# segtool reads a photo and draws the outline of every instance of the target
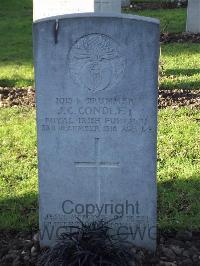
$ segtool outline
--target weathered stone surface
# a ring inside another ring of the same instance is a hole
[[[83,221],[108,220],[115,219],[110,223],[120,240],[129,240],[137,245],[154,250],[156,246],[156,143],[157,111],[157,70],[159,50],[159,24],[157,20],[142,17],[125,15],[115,15],[111,17],[107,15],[83,14],[62,17],[41,21],[34,24],[35,73],[37,97],[37,115],[40,193],[40,229],[42,246],[54,244],[57,237],[62,233],[77,225],[77,217]],[[55,31],[56,21],[59,23],[57,32]]]
[[[34,21],[40,19],[49,17],[53,16],[69,14],[77,13],[94,12],[99,12],[108,13],[112,12],[117,13],[121,13],[121,0],[33,0],[33,19]]]

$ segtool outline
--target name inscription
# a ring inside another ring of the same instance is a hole
[[[65,133],[70,132],[91,132],[128,133],[141,134],[146,133],[152,130],[149,126],[149,117],[145,116],[137,117],[134,111],[136,103],[136,100],[132,98],[86,98],[82,99],[76,98],[61,98],[57,97],[54,101],[56,108],[55,115],[51,116],[44,117],[41,124],[41,130],[43,131],[50,132],[57,131]]]

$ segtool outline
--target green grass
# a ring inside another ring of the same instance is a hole
[[[186,108],[182,108],[175,110],[168,108],[159,112],[158,158],[158,187],[159,195],[158,199],[159,211],[159,227],[163,229],[195,229],[199,228],[200,220],[200,205],[197,199],[200,197],[200,151],[198,147],[200,132],[200,128],[197,119],[200,115],[199,111]],[[37,170],[36,147],[35,114],[34,110],[18,108],[6,108],[0,110],[0,166],[1,170],[0,179],[0,229],[19,229],[23,230],[38,227],[37,202]]]
[[[7,228],[11,229],[16,227],[17,228],[27,229],[37,224],[36,210],[37,206],[37,171],[36,148],[36,135],[34,118],[35,114],[33,110],[29,111],[28,109],[12,108],[8,109],[1,109],[0,112],[0,158],[0,167],[1,171],[0,176],[0,228]]]
[[[14,86],[19,87],[28,86],[33,84],[33,76],[32,53],[32,1],[28,0],[1,0],[0,5],[0,68],[0,86]]]
[[[180,8],[176,8],[178,9],[165,9],[151,10],[131,11],[127,12],[129,13],[144,16],[153,17],[159,19],[161,24],[161,32],[184,32],[186,27],[186,9]]]
[[[162,228],[178,229],[183,228],[195,229],[200,228],[200,205],[198,199],[200,196],[200,151],[199,147],[200,141],[200,127],[198,119],[200,116],[200,111],[193,111],[188,108],[182,108],[175,110],[168,108],[160,112],[159,117],[158,151],[158,179],[159,195],[158,199],[159,213],[159,226]]]
[[[183,89],[200,89],[200,44],[185,43],[181,44],[175,43],[177,44],[170,44],[162,45],[162,52],[161,61],[163,65],[164,72],[160,79],[160,87],[165,88],[172,89],[170,88]]]

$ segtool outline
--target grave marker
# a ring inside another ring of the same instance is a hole
[[[35,73],[37,104],[37,114],[40,202],[40,229],[42,245],[53,245],[60,234],[65,231],[69,231],[71,226],[78,225],[77,217],[85,222],[103,219],[107,221],[114,219],[111,223],[114,231],[120,239],[131,240],[134,244],[154,250],[156,246],[156,165],[157,113],[157,87],[159,44],[159,22],[153,19],[129,15],[79,14],[46,19],[34,23],[33,33],[34,37]]]
[[[188,1],[187,18],[187,23],[186,30],[187,32],[196,33],[200,33],[200,0],[190,0]]]

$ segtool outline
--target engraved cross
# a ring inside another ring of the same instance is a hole
[[[75,166],[78,168],[94,168],[96,171],[96,176],[98,177],[97,181],[98,193],[98,203],[100,207],[101,197],[101,181],[99,177],[100,177],[100,172],[99,174],[100,168],[118,168],[120,167],[120,163],[119,162],[115,162],[101,161],[100,158],[100,140],[99,138],[95,138],[95,150],[94,152],[95,156],[95,160],[91,162],[87,161],[83,162],[75,162]]]
[[[113,162],[101,161],[100,158],[100,140],[99,138],[95,138],[95,161],[89,162],[88,161],[82,162],[75,162],[75,166],[79,168],[111,168],[119,168],[120,164],[119,162]]]

